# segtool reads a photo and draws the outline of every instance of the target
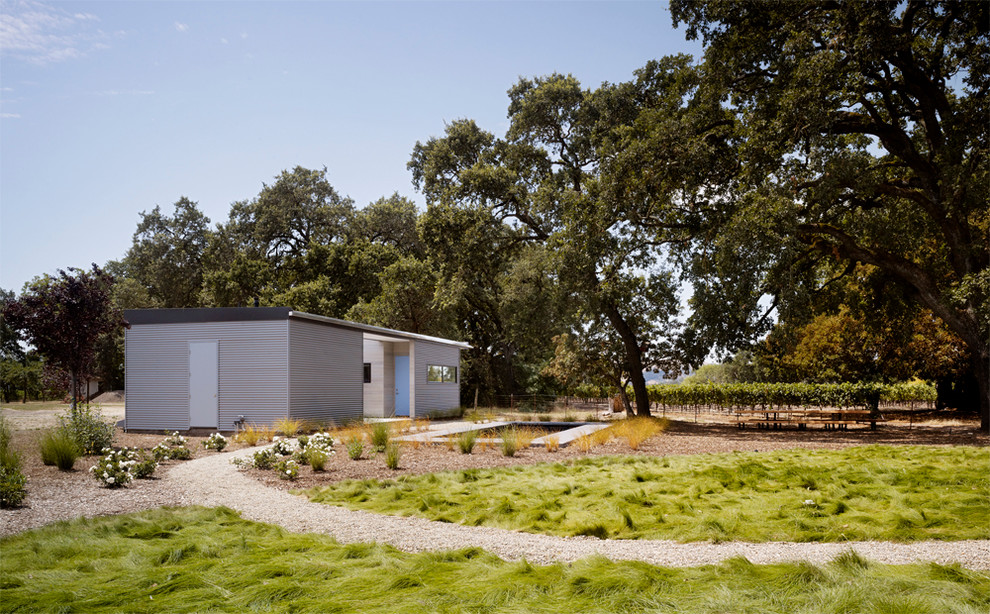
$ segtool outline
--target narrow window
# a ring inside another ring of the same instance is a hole
[[[363,375],[363,379],[364,383],[371,383],[372,379],[371,378],[371,363],[364,363],[363,366],[364,371]]]

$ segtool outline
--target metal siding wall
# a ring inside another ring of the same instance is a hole
[[[352,330],[305,321],[289,320],[290,361],[289,366],[290,406],[289,413],[292,418],[319,421],[332,421],[338,424],[363,417],[363,332]]]
[[[460,403],[460,348],[418,340],[415,343],[415,373],[416,377],[415,396],[415,410],[417,416],[425,416],[428,412],[436,410],[442,411],[458,407]],[[458,370],[458,383],[427,382],[427,368],[429,364],[436,365],[456,366]]]
[[[128,429],[169,430],[185,430],[189,428],[188,345],[189,340],[219,340],[219,430],[233,430],[238,415],[244,415],[247,423],[270,424],[287,414],[287,353],[285,320],[211,323],[133,325],[126,333],[125,359],[126,423]]]

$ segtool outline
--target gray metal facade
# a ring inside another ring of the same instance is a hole
[[[289,414],[291,418],[339,424],[363,417],[363,364],[361,358],[363,350],[363,333],[358,330],[348,329],[302,320],[289,320],[289,346],[290,350],[289,367]]]
[[[415,402],[415,416],[424,417],[432,411],[442,411],[458,407],[460,403],[460,351],[458,347],[425,341],[416,341],[414,346],[415,366],[415,384],[414,388]],[[457,382],[452,383],[440,382],[429,382],[427,375],[428,365],[454,366],[458,368],[457,375]]]
[[[125,349],[126,425],[128,429],[151,430],[187,430],[189,426],[189,381],[188,342],[195,340],[216,340],[218,344],[219,384],[218,388],[219,430],[232,430],[239,415],[244,415],[248,423],[268,424],[287,415],[288,383],[288,321],[242,321],[238,322],[173,323],[132,325],[125,333]]]

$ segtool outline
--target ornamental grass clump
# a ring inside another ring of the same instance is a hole
[[[137,464],[136,453],[126,447],[119,450],[113,450],[106,447],[103,451],[104,454],[90,470],[96,479],[102,483],[106,488],[121,488],[133,480],[132,467]]]
[[[218,432],[211,435],[205,440],[202,443],[205,449],[212,449],[220,452],[229,444],[228,439],[220,433]]]
[[[55,466],[62,471],[71,471],[80,455],[80,449],[71,433],[63,429],[59,428],[45,432],[40,441],[39,445],[42,461],[46,466]]]
[[[471,454],[477,440],[477,432],[474,430],[468,430],[460,433],[457,438],[457,444],[462,454]]]
[[[291,438],[296,436],[303,428],[304,424],[302,420],[298,420],[286,418],[283,418],[276,421],[275,425],[275,429],[287,437]]]
[[[513,427],[504,430],[501,434],[501,445],[500,445],[503,456],[509,457],[513,457],[519,449],[520,443],[520,435],[518,430]]]
[[[555,435],[550,435],[552,436],[547,436],[544,440],[544,444],[547,451],[552,453],[558,451],[560,446],[559,436]]]
[[[392,442],[385,446],[385,463],[387,468],[394,470],[398,469],[401,457],[401,448],[398,443]]]
[[[389,442],[391,434],[389,424],[385,422],[377,422],[373,424],[371,432],[371,444],[376,452],[381,452],[385,450]]]
[[[260,439],[262,434],[254,425],[248,424],[247,423],[241,431],[237,433],[236,438],[237,440],[242,442],[249,446],[256,446]]]

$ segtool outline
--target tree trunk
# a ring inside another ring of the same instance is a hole
[[[974,359],[974,374],[976,379],[979,397],[979,407],[981,423],[981,432],[985,434],[990,434],[990,357],[985,353],[982,355],[977,355]]]
[[[636,415],[650,417],[650,405],[645,380],[643,373],[642,350],[635,334],[614,304],[609,303],[604,305],[604,311],[610,322],[622,340],[626,356],[626,362],[629,372],[630,382],[632,383],[636,405]]]
[[[75,416],[77,409],[77,396],[78,392],[77,381],[77,374],[75,370],[70,371],[71,401],[71,415]]]

